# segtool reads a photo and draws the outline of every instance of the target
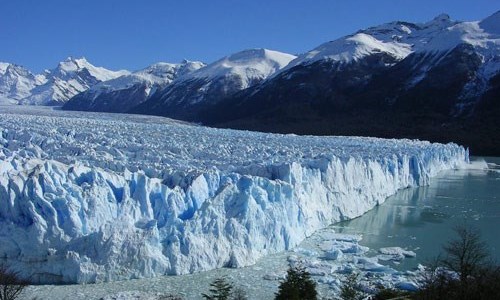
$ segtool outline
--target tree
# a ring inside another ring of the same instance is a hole
[[[180,296],[172,295],[168,294],[170,295],[160,295],[158,298],[158,300],[183,300]],[[35,298],[34,300],[36,300]]]
[[[12,272],[8,270],[4,265],[0,265],[0,300],[13,300],[18,298],[21,293],[26,287],[28,283],[20,278],[16,272]]]
[[[227,300],[231,294],[231,291],[233,288],[232,284],[228,282],[227,281],[224,277],[221,277],[216,279],[210,284],[211,288],[209,290],[211,294],[210,295],[202,293],[203,298],[207,299],[208,300]]]
[[[247,294],[243,289],[238,287],[233,290],[231,294],[231,299],[234,300],[246,300],[248,299]]]
[[[391,300],[399,299],[403,300],[404,299],[411,299],[410,297],[412,296],[410,292],[407,292],[395,289],[389,288],[383,288],[383,287],[378,290],[378,292],[370,299],[375,300],[382,300],[393,299]]]
[[[467,280],[472,276],[478,275],[478,273],[486,264],[488,256],[489,256],[486,243],[481,240],[480,232],[478,230],[464,224],[462,224],[455,227],[454,230],[458,236],[456,239],[450,241],[443,247],[446,254],[446,257],[441,261],[444,267],[455,272],[459,275],[460,280],[463,285],[467,285]]]
[[[316,283],[311,279],[310,275],[304,268],[300,267],[293,268],[289,268],[285,280],[280,284],[278,292],[275,298],[277,300],[316,300],[317,298]]]
[[[364,294],[359,291],[359,285],[358,280],[359,274],[355,273],[353,273],[349,275],[344,283],[341,288],[341,293],[340,295],[343,300],[356,300],[361,299],[362,295]]]
[[[495,262],[489,262],[489,257],[486,244],[482,241],[478,230],[466,225],[459,225],[454,229],[457,234],[457,238],[453,239],[444,246],[445,256],[443,259],[438,259],[435,267],[430,269],[427,273],[423,281],[423,286],[415,295],[415,299],[447,299],[468,300],[497,299],[500,294],[500,268]]]

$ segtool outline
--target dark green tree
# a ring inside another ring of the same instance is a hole
[[[410,292],[398,290],[397,289],[385,288],[381,287],[378,291],[371,299],[376,300],[382,300],[399,299],[403,300],[404,299],[411,299],[412,294]]]
[[[230,297],[233,287],[231,283],[227,282],[226,278],[222,277],[216,279],[210,284],[211,288],[209,289],[210,293],[211,294],[202,294],[203,298],[209,300],[226,300]]]
[[[341,288],[341,292],[340,297],[344,300],[357,300],[362,298],[363,294],[359,289],[359,284],[358,280],[359,274],[355,273],[353,273],[349,275],[344,283]]]
[[[309,273],[302,267],[296,267],[294,268],[289,268],[285,280],[281,282],[278,292],[275,298],[277,300],[316,300],[317,298],[316,284],[311,278]]]
[[[231,294],[231,300],[246,300],[248,299],[246,291],[239,287],[238,287],[234,289],[233,290]]]
[[[183,300],[180,296],[172,295],[160,295],[158,298],[158,300]],[[32,299],[35,300],[37,299]]]

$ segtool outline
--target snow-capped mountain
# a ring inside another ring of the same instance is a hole
[[[111,112],[126,112],[145,101],[153,93],[158,89],[165,87],[178,77],[188,74],[205,66],[206,65],[200,62],[183,61],[181,64],[157,63],[142,70],[113,79],[96,84],[87,90],[71,98],[62,108],[68,110],[98,111]]]
[[[217,126],[271,131],[313,134],[372,135],[386,137],[406,137],[430,139],[438,141],[459,141],[482,153],[499,154],[500,145],[486,144],[477,137],[483,134],[492,134],[500,129],[496,120],[500,115],[498,110],[500,95],[500,37],[499,33],[500,11],[482,21],[470,22],[455,21],[443,14],[426,23],[412,23],[399,21],[372,27],[324,44],[306,53],[300,55],[287,66],[262,82],[227,98],[200,113],[196,121]]]
[[[358,62],[370,56],[383,54],[391,57],[395,60],[391,65],[405,58],[412,53],[425,50],[426,48],[432,51],[438,48],[434,46],[429,46],[433,40],[441,40],[440,34],[459,22],[451,20],[449,16],[445,14],[441,14],[429,22],[422,24],[415,24],[407,22],[397,21],[372,27],[338,39],[333,41],[327,42],[317,47],[312,50],[300,55],[285,68],[277,74],[282,73],[297,66],[304,66],[313,64],[317,62],[328,62],[332,64],[345,65]]]
[[[30,95],[20,101],[21,104],[34,105],[61,105],[77,94],[84,91],[100,82],[109,80],[130,73],[127,71],[111,71],[101,67],[96,67],[88,62],[85,58],[76,58],[69,57],[63,61],[54,69],[45,71],[42,75],[44,77],[43,84],[37,85],[30,91]]]
[[[207,66],[189,74],[180,77],[165,88],[156,92],[145,102],[131,111],[139,113],[158,114],[186,120],[196,120],[198,111],[207,106],[212,105],[226,97],[256,84],[262,81],[287,65],[296,56],[266,49],[251,49],[239,52],[223,58]]]
[[[44,79],[36,76],[26,69],[20,66],[8,63],[0,62],[0,103],[7,104],[13,104],[30,95],[30,91],[38,84],[42,83]]]
[[[499,130],[500,100],[500,11],[481,21],[469,22],[454,21],[445,13],[424,24],[398,21],[368,28],[319,46],[297,57],[291,55],[264,49],[247,50],[223,58],[209,65],[194,64],[190,72],[185,72],[172,65],[166,64],[153,66],[158,72],[148,69],[117,78],[122,72],[113,72],[93,67],[85,61],[69,59],[56,69],[35,77],[27,75],[20,82],[18,90],[10,88],[16,80],[0,77],[3,87],[2,97],[24,104],[48,104],[63,103],[74,97],[65,109],[141,113],[167,116],[214,126],[309,134],[367,135],[385,137],[404,137],[430,139],[436,141],[458,141],[484,154],[500,154],[500,142],[488,142],[479,136],[492,134]],[[28,89],[34,85],[29,96],[22,98]],[[8,70],[5,63],[1,70]]]

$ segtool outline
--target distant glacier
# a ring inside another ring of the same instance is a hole
[[[39,107],[5,106],[0,111],[0,260],[38,283],[85,283],[190,273],[224,267],[241,267],[253,264],[262,256],[292,248],[314,232],[335,222],[359,216],[382,202],[399,189],[428,184],[431,177],[441,170],[464,167],[469,163],[468,150],[451,143],[446,145],[414,140],[395,140],[355,137],[320,137],[271,134],[210,128],[182,123],[165,118],[135,115],[67,112]]]

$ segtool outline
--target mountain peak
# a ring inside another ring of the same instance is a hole
[[[60,62],[58,65],[57,69],[68,72],[73,72],[77,71],[81,69],[87,68],[90,66],[94,67],[83,57],[77,58],[70,56],[65,59],[65,60]]]
[[[5,73],[7,69],[11,64],[10,63],[0,62],[0,74],[3,74],[1,75],[5,74]]]
[[[255,58],[264,58],[265,56],[265,49],[260,48],[256,48],[254,49],[247,49],[230,55],[226,57],[227,60],[232,61],[238,61],[250,59]]]
[[[423,24],[425,29],[426,28],[433,27],[437,29],[440,29],[449,27],[457,23],[458,22],[453,21],[449,15],[444,13],[442,13],[435,17],[430,21],[427,22]]]
[[[278,62],[282,67],[287,64],[291,60],[295,58],[293,55],[276,51],[263,48],[255,48],[251,49],[246,49],[228,56],[224,60],[228,62],[241,63],[246,63],[251,62],[255,60],[268,60]]]
[[[82,62],[88,62],[86,58],[82,56],[83,57],[77,57],[69,56],[63,61]]]
[[[498,11],[486,18],[480,22],[480,27],[487,31],[487,32],[496,34],[500,34],[500,11]]]
[[[82,57],[78,58],[73,58],[73,61],[80,66],[84,66],[89,64],[89,63],[85,57]]]
[[[451,20],[450,16],[448,14],[442,13],[435,17],[432,21],[437,22],[447,22]]]
[[[242,78],[257,77],[261,78],[266,77],[278,70],[284,67],[292,60],[296,58],[294,55],[261,48],[254,49],[247,49],[227,56],[193,73],[192,76],[197,77],[209,78],[224,77],[229,74],[237,74]]]

